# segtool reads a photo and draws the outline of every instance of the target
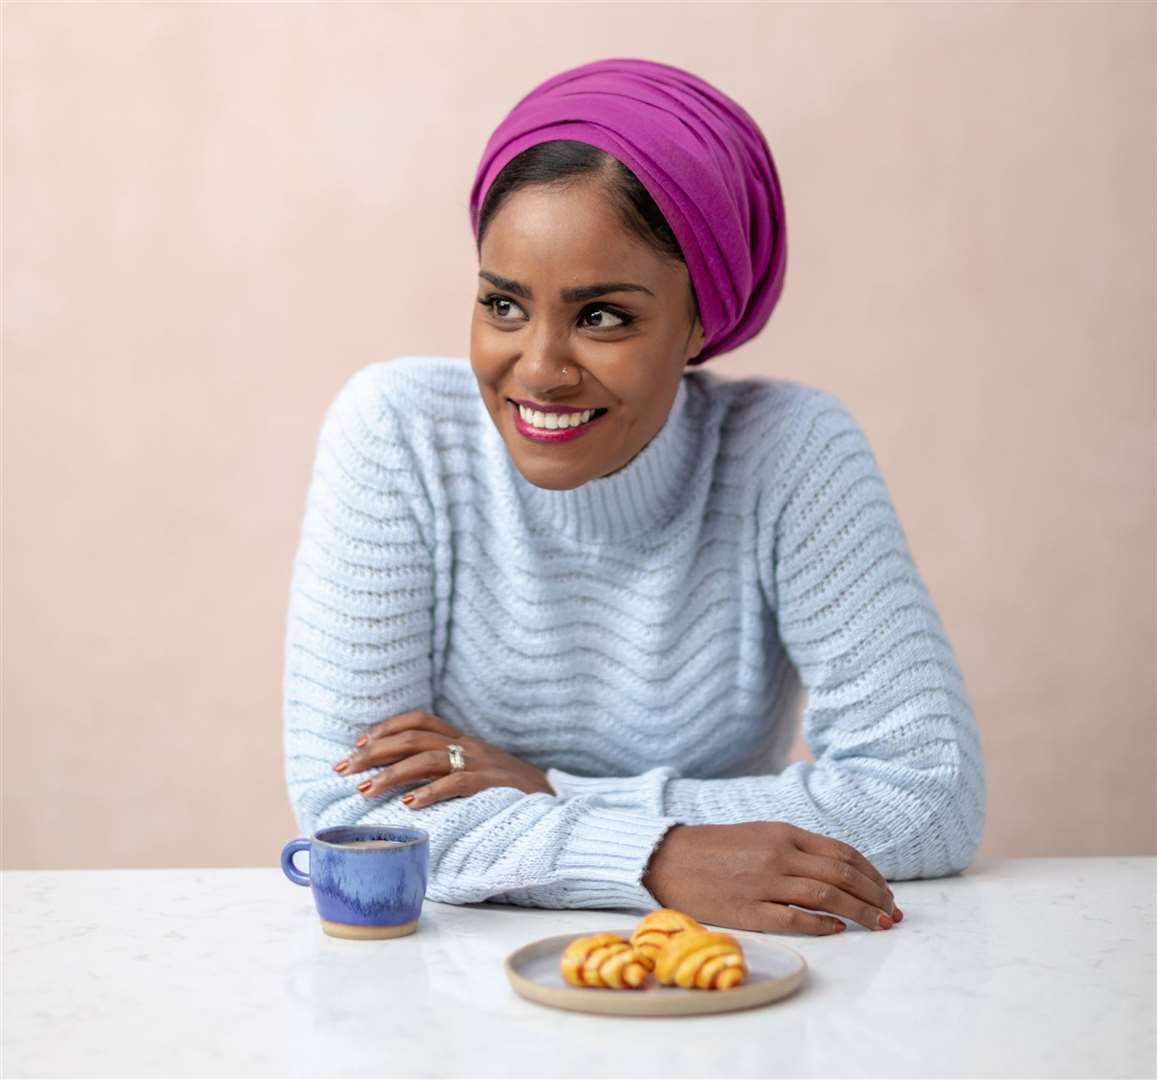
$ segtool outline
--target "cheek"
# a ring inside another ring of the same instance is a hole
[[[470,341],[470,360],[480,383],[498,383],[504,379],[511,362],[510,338],[484,325],[478,325],[471,328]]]
[[[495,381],[501,373],[502,361],[502,354],[496,346],[492,335],[488,333],[486,327],[472,323],[469,344],[471,365],[480,384]]]

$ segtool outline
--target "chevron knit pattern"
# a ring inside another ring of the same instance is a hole
[[[323,418],[290,585],[283,684],[284,765],[288,796],[302,836],[339,823],[417,825],[430,833],[429,899],[455,904],[492,900],[535,907],[652,909],[658,902],[640,883],[651,855],[672,825],[779,820],[854,845],[890,880],[946,876],[967,868],[977,851],[986,815],[986,782],[979,733],[951,645],[916,567],[868,440],[840,401],[825,391],[782,379],[726,379],[701,367],[686,371],[665,426],[624,469],[567,491],[535,487],[518,472],[463,358],[408,356],[364,366],[342,385]],[[402,783],[367,801],[354,786],[383,767],[343,777],[332,768],[373,725],[418,708],[545,770],[555,795],[498,786],[410,811],[399,797],[429,781]],[[803,733],[816,761],[785,764],[801,704]]]

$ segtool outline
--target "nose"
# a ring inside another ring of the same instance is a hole
[[[566,347],[550,339],[544,333],[538,335],[528,343],[517,366],[520,383],[526,388],[528,394],[542,400],[549,398],[553,392],[572,390],[581,380],[581,372],[572,352]]]

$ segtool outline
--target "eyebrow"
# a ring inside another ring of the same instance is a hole
[[[560,299],[564,302],[578,302],[617,292],[642,292],[654,296],[651,290],[640,284],[625,282],[603,282],[560,290]],[[526,286],[517,281],[483,269],[478,276],[500,288],[526,299],[533,299],[532,291]]]

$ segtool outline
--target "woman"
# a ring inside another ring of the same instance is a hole
[[[291,803],[303,835],[336,824],[416,824],[430,833],[430,899],[457,904],[490,900],[550,908],[675,907],[716,926],[820,934],[844,930],[843,918],[884,930],[902,916],[886,880],[950,875],[971,864],[984,825],[986,789],[978,731],[950,644],[912,559],[870,445],[836,396],[783,379],[724,380],[700,365],[760,332],[780,295],[787,258],[783,205],[772,155],[755,122],[735,103],[687,71],[650,61],[612,58],[556,74],[520,101],[488,142],[470,197],[480,267],[468,358],[400,357],[358,370],[337,393],[322,426],[290,592],[284,690],[285,772]],[[801,681],[809,693],[802,729],[816,760],[785,765]]]

